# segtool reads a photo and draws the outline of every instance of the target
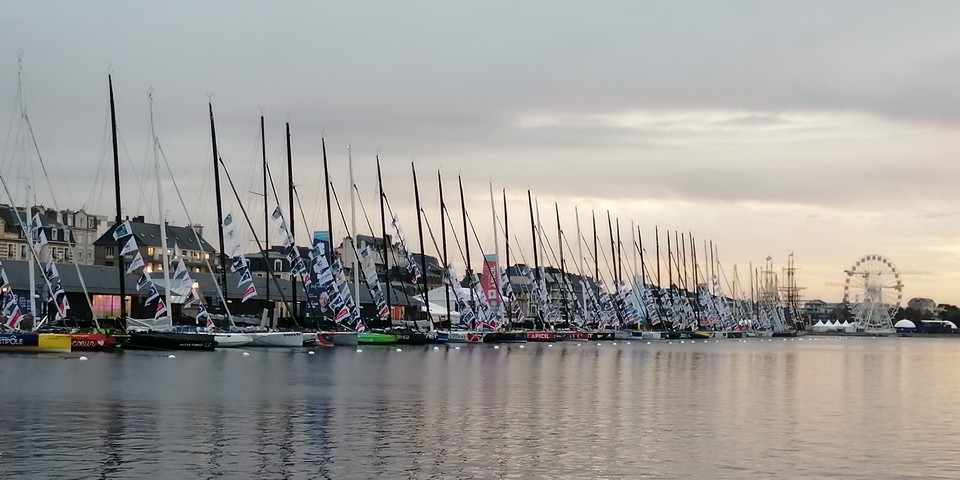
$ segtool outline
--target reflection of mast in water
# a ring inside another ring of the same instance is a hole
[[[125,419],[125,413],[122,404],[118,402],[112,402],[104,411],[108,414],[104,419],[106,426],[102,444],[105,457],[102,461],[100,467],[100,478],[106,478],[113,477],[121,471],[124,460],[120,445],[124,437],[125,431],[124,425]]]

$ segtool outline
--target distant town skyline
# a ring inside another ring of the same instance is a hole
[[[868,2],[596,4],[557,2],[454,4],[370,2],[343,4],[230,2],[174,3],[145,6],[99,2],[18,2],[6,5],[0,28],[0,104],[9,106],[0,172],[14,190],[1,203],[25,203],[28,194],[44,205],[114,216],[106,75],[114,73],[120,133],[124,215],[158,220],[147,94],[153,89],[156,132],[189,211],[182,206],[170,180],[164,179],[165,208],[171,223],[216,226],[207,101],[215,107],[220,150],[248,210],[259,213],[264,199],[260,167],[259,114],[266,115],[266,150],[283,207],[287,209],[284,122],[291,122],[294,170],[304,213],[296,212],[298,235],[325,229],[320,139],[324,136],[333,177],[343,207],[348,207],[347,145],[351,145],[357,183],[376,235],[379,228],[374,159],[380,153],[387,195],[409,242],[419,251],[410,166],[416,160],[424,212],[439,236],[437,170],[443,170],[446,199],[457,235],[462,238],[456,175],[462,175],[467,207],[486,253],[494,249],[490,182],[499,208],[501,189],[507,189],[513,261],[532,261],[526,189],[538,197],[546,238],[557,248],[555,201],[572,251],[576,251],[574,207],[578,209],[582,233],[590,241],[590,211],[596,211],[602,246],[609,251],[605,211],[619,220],[626,249],[632,220],[642,229],[645,250],[651,253],[654,227],[714,241],[728,276],[736,263],[743,283],[750,261],[756,266],[771,256],[779,268],[793,251],[803,298],[840,301],[844,271],[865,254],[884,254],[901,269],[932,274],[904,276],[903,300],[927,296],[949,304],[960,304],[960,192],[956,188],[960,100],[952,81],[960,65],[959,5],[951,2]],[[16,104],[19,57],[29,120],[51,180],[48,187]],[[227,209],[240,212],[224,179]],[[363,214],[358,212],[358,233],[369,234]],[[451,242],[452,261],[462,268],[459,251]],[[335,211],[334,237],[345,234]],[[428,234],[425,253],[438,254]],[[475,269],[482,249],[474,245]]]

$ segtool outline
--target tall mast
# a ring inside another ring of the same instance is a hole
[[[642,239],[642,234],[640,226],[638,224],[637,229],[637,233],[638,245],[640,264],[640,268],[641,286],[646,286],[645,269],[644,253]]]
[[[286,124],[286,139],[287,161],[288,181],[289,217],[289,229],[288,233],[293,243],[293,247],[299,258],[299,251],[297,248],[295,239],[294,204],[294,188],[292,168],[292,157],[291,144],[290,125],[288,121]],[[291,273],[292,305],[292,315],[296,323],[298,306],[297,293],[297,275]]]
[[[463,221],[464,243],[465,250],[466,272],[470,294],[470,302],[471,308],[475,308],[476,302],[474,284],[474,273],[472,269],[470,250],[470,245],[464,194],[462,183],[462,178],[458,173],[458,180],[461,209],[461,214]],[[478,322],[477,330],[482,329]]]
[[[114,179],[116,210],[116,216],[115,220],[117,227],[122,223],[119,166],[119,161],[116,117],[114,95],[112,83],[112,75],[108,75],[111,122],[112,143],[114,166]],[[125,322],[127,314],[126,309],[125,270],[125,266],[119,253],[123,247],[123,238],[117,239],[117,263],[119,279],[120,301],[120,317],[122,322]],[[27,216],[29,221],[30,212],[28,205]],[[31,293],[31,305],[32,307],[33,298]],[[35,282],[31,280],[31,288]],[[33,272],[32,266],[30,271]],[[31,313],[35,314],[32,309]]]
[[[567,282],[567,275],[565,269],[565,264],[563,244],[563,234],[560,220],[559,209],[557,202],[555,202],[555,209],[557,221],[558,239],[561,283],[560,288],[562,307],[563,313],[561,319],[565,319],[569,322],[570,317],[566,286]]]
[[[415,165],[412,161],[411,165],[415,194],[415,200],[417,212],[418,234],[418,238],[421,252],[421,268],[422,296],[426,309],[427,319],[432,323],[432,317],[430,313],[430,303],[428,300],[428,293],[426,260],[424,239],[423,232],[422,211]]]
[[[505,269],[507,280],[509,283],[510,281],[509,269],[510,267],[509,226],[507,202],[505,188],[502,190],[503,202],[503,219],[505,243]],[[506,310],[506,314],[508,323],[508,327],[512,328],[512,314],[513,306],[512,302]]]
[[[541,277],[539,269],[538,247],[537,234],[537,225],[535,221],[532,197],[530,190],[528,188],[528,202],[530,213],[531,229],[531,233],[533,244],[534,265],[534,269],[536,285],[533,291],[536,292],[540,285],[540,281]],[[539,303],[536,298],[532,299],[536,302],[538,313],[541,318],[541,322],[545,322],[542,311],[540,311]]]
[[[446,236],[446,223],[445,219],[446,211],[446,207],[443,194],[442,177],[441,173],[438,169],[438,187],[439,193],[441,234],[443,271],[443,275],[446,276],[449,267],[449,263]],[[445,305],[446,312],[445,316],[448,324],[451,322],[450,315],[450,297],[451,287],[444,283]]]
[[[264,248],[266,249],[265,256],[266,260],[265,271],[268,277],[266,282],[266,298],[268,302],[268,315],[270,328],[273,328],[274,323],[272,303],[270,300],[270,281],[273,277],[272,270],[269,260],[269,252],[270,248],[269,237],[269,217],[267,185],[268,179],[267,165],[265,143],[265,125],[264,116],[261,114],[260,118],[262,157],[263,183],[264,207],[263,211],[264,227]]]
[[[674,289],[673,280],[673,261],[671,244],[669,232],[667,230],[666,235],[668,255],[667,259],[668,267],[668,290],[671,290],[671,296]]]
[[[355,303],[359,311],[361,305],[359,293],[360,290],[359,261],[356,254],[357,250],[356,239],[357,234],[356,219],[356,210],[355,206],[356,198],[356,194],[353,165],[352,160],[352,150],[350,145],[347,145],[348,157],[349,180],[350,186],[349,190],[351,195],[350,200],[351,217],[350,236],[350,241],[352,249],[352,266]]]
[[[380,204],[380,213],[382,233],[384,266],[386,277],[385,297],[387,308],[387,319],[392,327],[392,313],[390,277],[390,263],[389,256],[392,250],[392,242],[388,242],[388,237],[386,229],[385,210],[385,194],[383,188],[382,176],[379,155],[376,156],[377,167],[377,174]]]
[[[161,181],[160,176],[159,148],[154,126],[153,103],[152,93],[148,94],[150,109],[150,124],[151,138],[153,149],[155,173],[157,188],[159,217],[160,221],[160,232],[162,253],[164,286],[164,299],[167,310],[167,317],[172,320],[172,306],[170,302],[170,291],[171,287],[170,278],[170,268],[169,253],[167,247],[167,228],[166,213],[164,207]]]
[[[218,280],[220,284],[220,290],[224,297],[224,302],[219,311],[223,313],[227,312],[226,300],[227,294],[226,267],[227,263],[224,241],[223,223],[223,216],[221,196],[220,173],[218,159],[219,157],[217,143],[214,117],[212,103],[208,103],[209,110],[214,170],[215,190],[217,213],[217,220],[219,247],[219,255],[218,253],[220,273]]]
[[[497,232],[497,219],[495,202],[491,181],[489,184],[489,189],[491,204],[491,209],[494,245],[494,265],[493,270],[490,274],[492,283],[498,293],[497,297],[501,299],[501,308],[503,308],[502,301],[499,270],[499,263],[500,259],[499,254],[499,242]]]
[[[600,280],[599,275],[599,263],[598,238],[597,233],[595,212],[592,211],[592,220],[593,242],[594,271],[594,279],[599,289],[599,284]]]
[[[623,271],[622,248],[622,244],[620,234],[619,217],[616,221],[616,233],[617,237],[616,240],[617,248],[616,252],[617,262],[617,281],[618,285],[623,285]]]
[[[661,285],[661,258],[658,227],[659,226],[655,225],[655,230],[656,266],[656,281],[658,289],[662,288]]]
[[[611,211],[607,210],[608,228],[608,233],[610,238],[612,270],[610,271],[611,279],[613,283],[614,291],[618,291],[619,287],[617,280],[617,262],[615,241],[613,233],[612,222],[610,212]]]
[[[575,219],[576,225],[577,247],[577,256],[576,263],[578,270],[582,276],[584,271],[583,268],[582,242],[581,235],[582,235],[580,226],[578,208],[575,204]]]
[[[332,265],[333,259],[333,248],[332,243],[334,238],[333,233],[332,208],[331,199],[331,187],[325,143],[325,140],[322,136],[321,140],[322,144],[322,152],[324,173],[325,185],[326,209],[328,236],[328,244],[325,250],[328,263]]]

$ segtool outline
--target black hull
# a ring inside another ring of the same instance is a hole
[[[214,351],[216,344],[214,335],[204,334],[191,334],[168,332],[131,332],[129,335],[129,340],[124,344],[124,348],[142,350],[183,350],[206,351]]]
[[[391,333],[396,336],[396,344],[407,345],[424,345],[428,342],[426,335],[422,333],[398,333],[395,331]]]
[[[483,338],[483,343],[526,343],[527,341],[525,332],[494,332],[485,334]]]
[[[787,332],[774,332],[772,333],[772,337],[797,337],[799,332],[795,331],[789,331]]]
[[[608,332],[591,332],[589,335],[589,340],[598,341],[610,341],[615,339],[614,332]]]

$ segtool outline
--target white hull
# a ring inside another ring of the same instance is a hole
[[[628,340],[633,338],[631,331],[621,330],[615,330],[614,333],[614,338],[618,340]]]
[[[235,333],[215,333],[214,336],[217,343],[217,348],[232,348],[249,345],[254,341],[251,335]]]
[[[258,332],[249,334],[252,338],[252,343],[249,344],[250,347],[287,347],[291,348],[296,347],[298,348],[303,346],[303,334],[300,332]]]
[[[447,343],[468,343],[467,336],[467,332],[463,331],[451,331],[447,334],[448,338]]]
[[[644,331],[641,336],[641,339],[646,340],[659,340],[664,338],[662,332],[656,331]]]

